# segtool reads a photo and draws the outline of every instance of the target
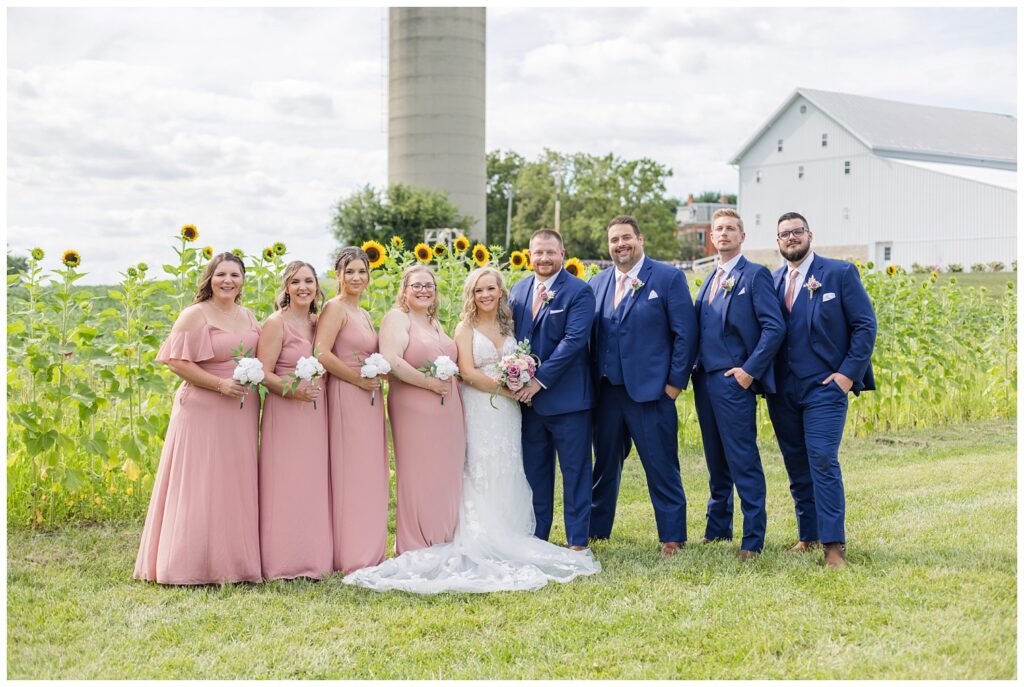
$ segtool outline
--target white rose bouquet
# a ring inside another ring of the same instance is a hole
[[[391,371],[391,367],[387,360],[379,353],[374,353],[362,360],[356,355],[357,360],[362,363],[359,375],[363,378],[372,379],[381,376],[387,375]],[[374,405],[375,395],[375,389],[371,391],[371,405]]]
[[[325,369],[316,357],[317,353],[314,349],[313,356],[307,357],[300,357],[297,362],[295,369],[290,375],[291,379],[288,384],[284,386],[284,393],[287,394],[295,390],[303,380],[308,382],[314,385],[316,379],[325,374]],[[313,399],[313,410],[317,409],[316,401]]]
[[[458,376],[458,365],[446,355],[441,355],[433,361],[428,361],[421,367],[417,369],[429,377],[435,377],[445,382],[453,377]],[[441,405],[444,405],[444,397],[442,394],[441,399]]]
[[[262,383],[265,376],[262,363],[258,358],[254,357],[252,349],[245,349],[240,341],[238,348],[232,351],[236,366],[232,375],[233,379],[259,393],[261,400],[267,391]],[[244,395],[240,403],[240,409],[244,407]]]

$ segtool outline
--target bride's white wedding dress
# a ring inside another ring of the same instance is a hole
[[[550,581],[567,582],[581,575],[592,575],[602,569],[589,550],[573,551],[533,537],[535,522],[532,505],[532,493],[522,466],[521,435],[521,416],[518,403],[500,394],[492,399],[490,394],[463,385],[463,396],[467,435],[467,454],[458,527],[453,542],[404,553],[377,566],[359,570],[345,577],[343,582],[380,591],[397,590],[428,594],[450,591],[465,592],[485,592],[539,589]],[[507,336],[500,354],[487,336],[473,330],[474,366],[492,378],[497,378],[496,364],[501,356],[514,352],[515,339]]]

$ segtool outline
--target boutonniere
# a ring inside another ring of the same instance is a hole
[[[640,290],[645,284],[644,282],[636,278],[630,278],[630,285],[634,294]]]
[[[811,275],[803,286],[809,291],[809,298],[812,299],[816,291],[823,285],[812,276]]]
[[[541,299],[544,304],[548,304],[554,299],[556,295],[556,291],[552,290],[547,290],[543,295]]]
[[[734,276],[731,276],[727,279],[721,283],[721,287],[726,294],[730,293],[735,286],[736,281]]]

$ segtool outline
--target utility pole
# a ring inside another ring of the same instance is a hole
[[[514,192],[514,187],[510,182],[506,185],[507,201],[508,199],[507,208],[506,235],[505,246],[506,253],[510,250],[511,240],[511,229],[512,207]]]
[[[556,182],[555,216],[554,230],[560,233],[560,200],[562,184],[562,161],[559,156],[556,166],[557,171]]]

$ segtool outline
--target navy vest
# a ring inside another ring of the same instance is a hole
[[[727,293],[720,287],[713,303],[706,302],[712,287],[709,287],[701,307],[700,328],[700,343],[699,352],[701,365],[705,371],[711,372],[731,368],[731,356],[725,343],[724,330],[724,320],[726,312]]]
[[[613,300],[607,299],[603,309],[601,327],[606,334],[600,344],[604,347],[602,354],[603,365],[600,372],[603,377],[607,377],[613,385],[624,385],[624,380],[619,343],[619,328],[629,294],[628,288],[617,308],[612,308]]]
[[[808,291],[802,287],[795,297],[792,313],[786,310],[784,297],[788,273],[783,280],[782,311],[787,323],[787,337],[784,345],[780,350],[780,358],[798,378],[803,379],[821,374],[822,379],[832,373],[822,358],[814,353],[810,336]]]

